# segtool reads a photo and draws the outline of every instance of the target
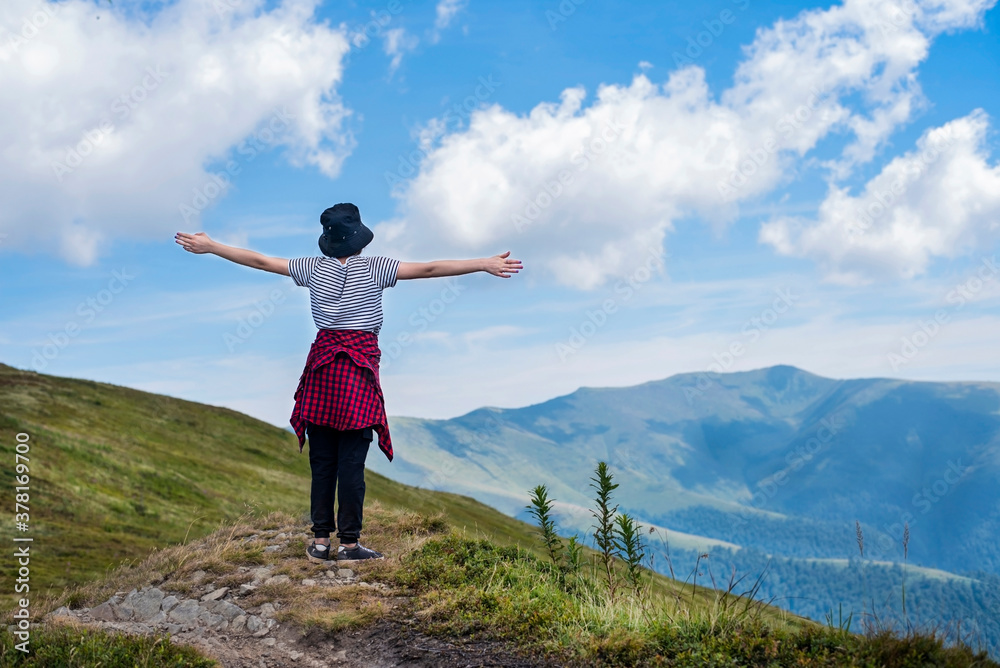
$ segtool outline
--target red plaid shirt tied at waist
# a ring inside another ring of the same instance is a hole
[[[372,427],[378,436],[378,445],[389,460],[394,459],[378,371],[381,354],[376,335],[368,331],[320,329],[310,351],[294,397],[295,403],[290,422],[298,437],[302,453],[306,437],[306,424],[311,423],[343,431]]]

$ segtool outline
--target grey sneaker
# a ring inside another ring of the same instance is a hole
[[[319,544],[314,541],[307,546],[306,551],[308,559],[313,562],[324,563],[334,560],[335,557],[331,554],[330,546]]]
[[[347,549],[343,545],[339,546],[336,558],[337,562],[352,562],[375,559],[384,559],[384,555],[374,550],[368,548],[358,543],[355,547]]]

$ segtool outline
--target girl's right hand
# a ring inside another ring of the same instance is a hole
[[[187,251],[198,254],[210,253],[213,242],[208,235],[203,232],[192,234],[178,232],[175,236],[175,241]]]

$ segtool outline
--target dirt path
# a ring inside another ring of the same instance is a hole
[[[473,667],[533,668],[551,665],[518,655],[515,648],[505,643],[476,640],[444,640],[421,633],[410,611],[409,600],[381,582],[362,582],[350,568],[339,568],[335,563],[312,570],[307,578],[295,579],[278,572],[281,561],[258,567],[241,566],[223,579],[201,570],[174,578],[170,575],[153,585],[118,593],[96,607],[76,609],[60,608],[47,615],[45,623],[61,623],[138,634],[171,633],[171,642],[190,645],[218,661],[223,668],[277,668],[342,666],[364,668],[385,668],[405,666],[444,668]],[[309,631],[278,619],[288,603],[278,598],[262,602],[256,591],[280,591],[291,594],[308,592],[320,604],[350,587],[378,595],[390,611],[391,618],[361,629],[327,633],[314,627]],[[269,531],[242,539],[265,542],[275,555],[289,550],[289,534]]]

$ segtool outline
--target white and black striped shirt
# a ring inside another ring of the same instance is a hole
[[[343,266],[337,258],[321,256],[296,258],[289,261],[289,272],[297,286],[309,287],[313,319],[318,329],[354,330],[371,331],[377,336],[383,322],[382,290],[396,284],[399,260],[378,256],[351,256]]]

